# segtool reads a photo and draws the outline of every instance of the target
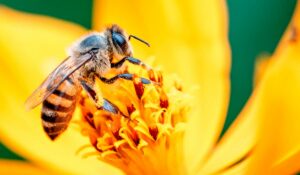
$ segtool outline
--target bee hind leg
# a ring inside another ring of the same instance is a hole
[[[125,114],[120,111],[118,107],[108,100],[104,98],[103,99],[103,106],[99,108],[101,109],[109,112],[110,112],[114,114],[119,114],[127,118],[129,118],[129,117],[125,115]]]
[[[101,108],[103,103],[103,102],[104,101],[100,100],[99,95],[94,87],[95,83],[94,81],[88,82],[84,80],[80,80],[80,83],[82,87],[87,93],[90,98],[94,101],[97,107],[97,108]]]
[[[103,104],[100,108],[100,109],[116,114],[118,114],[119,110],[120,111],[117,106],[116,106],[113,104],[108,100],[104,98],[103,100]]]
[[[104,100],[99,100],[99,97],[98,97],[93,85],[95,85],[87,82],[88,81],[81,80],[80,83],[83,88],[88,94],[90,98],[94,101],[97,108],[97,109],[102,110],[115,114],[120,114],[125,117],[128,117],[120,111],[118,107],[108,100],[104,98],[102,99]]]

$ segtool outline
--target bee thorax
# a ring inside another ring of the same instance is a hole
[[[90,51],[95,50],[105,50],[108,44],[107,41],[106,37],[101,33],[94,32],[80,39],[71,46],[68,51],[68,54],[71,56],[77,57]]]

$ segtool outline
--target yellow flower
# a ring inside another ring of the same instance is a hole
[[[222,128],[227,111],[229,95],[230,52],[227,37],[227,20],[225,2],[216,0],[204,1],[167,2],[158,0],[149,2],[95,1],[94,18],[94,29],[99,30],[107,24],[117,23],[129,32],[141,36],[151,43],[151,49],[138,45],[132,41],[136,57],[146,58],[155,55],[155,65],[162,66],[165,73],[165,79],[171,73],[175,73],[182,79],[184,91],[197,86],[196,90],[190,92],[191,96],[190,112],[186,116],[187,122],[181,126],[181,117],[176,123],[179,127],[170,128],[172,132],[168,135],[168,128],[164,125],[157,131],[164,131],[167,137],[177,136],[171,141],[173,149],[157,148],[158,152],[153,151],[157,156],[150,156],[153,164],[158,163],[157,167],[161,166],[162,160],[170,158],[160,173],[167,171],[173,174],[254,174],[277,173],[286,174],[295,173],[299,168],[296,163],[299,158],[299,136],[297,98],[300,94],[297,90],[300,84],[298,67],[300,63],[298,58],[299,42],[297,38],[299,19],[296,15],[291,26],[293,36],[288,31],[265,71],[248,103],[238,118],[222,139],[218,142],[218,137]],[[74,174],[119,174],[123,172],[132,173],[132,168],[120,167],[118,163],[98,160],[96,156],[83,157],[75,153],[84,145],[89,144],[89,140],[81,135],[79,125],[71,124],[66,132],[53,143],[43,133],[39,116],[40,108],[29,112],[24,109],[24,101],[28,95],[59,62],[56,58],[65,58],[64,50],[75,40],[87,31],[80,27],[72,24],[46,17],[21,13],[0,7],[0,51],[1,55],[0,74],[0,95],[2,102],[0,108],[0,137],[2,142],[11,149],[37,165],[51,172]],[[153,169],[144,163],[144,157],[138,153],[130,154],[139,149],[133,142],[129,151],[124,153],[135,155],[131,158],[135,164],[137,172],[151,173]],[[140,125],[134,125],[136,130],[144,134],[142,142],[151,143],[157,139],[158,135],[146,131],[142,120]],[[101,137],[90,137],[97,140],[96,148],[108,151],[112,148],[107,139],[112,139],[108,132]],[[145,89],[144,95],[146,100],[152,100],[151,96],[164,97],[163,91],[158,88],[158,93],[149,95],[152,85]],[[97,124],[101,124],[102,115],[100,111],[92,111]],[[84,116],[92,107],[87,107],[88,99],[83,98],[87,103],[81,106]],[[171,105],[175,99],[171,99],[170,91],[166,90],[166,95]],[[78,120],[81,115],[77,112],[73,119]],[[180,91],[175,91],[175,97],[181,97]],[[36,168],[31,165],[21,165],[30,169]],[[177,105],[175,110],[183,109],[181,105]],[[132,137],[124,140],[128,142],[133,141]],[[94,151],[93,147],[83,151]],[[125,120],[119,117],[117,122]],[[122,169],[118,169],[110,165],[118,166]],[[129,136],[128,131],[123,138]],[[129,94],[136,92],[131,89]],[[4,167],[10,163],[5,162]],[[171,115],[175,112],[170,110]],[[145,103],[149,105],[154,103]]]
[[[135,76],[133,82],[119,82],[116,86],[106,85],[100,82],[98,84],[101,88],[104,97],[109,101],[114,103],[113,108],[118,112],[114,113],[108,112],[102,109],[97,109],[93,101],[83,92],[79,102],[82,112],[84,122],[80,122],[84,129],[83,132],[89,135],[91,143],[97,151],[96,155],[100,156],[100,160],[107,162],[121,169],[127,174],[137,175],[142,174],[186,174],[186,170],[185,166],[182,162],[182,139],[184,134],[186,118],[188,117],[188,97],[182,90],[182,86],[177,81],[161,75],[161,73],[148,69],[147,71],[149,79],[152,81],[152,85],[143,85],[140,77]],[[140,70],[135,67],[129,66],[123,71],[134,72],[141,72],[142,77],[147,77],[143,70]]]

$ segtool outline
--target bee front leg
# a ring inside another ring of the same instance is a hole
[[[98,76],[101,81],[107,84],[111,84],[115,82],[116,80],[120,79],[124,79],[132,81],[134,77],[134,75],[133,74],[125,73],[123,74],[119,74],[111,78],[108,78],[110,79],[104,77]],[[155,84],[157,83],[153,82],[152,81],[145,78],[138,77],[143,84]]]
[[[103,100],[103,104],[100,108],[100,109],[116,114],[121,113],[117,106],[116,106],[108,100],[104,98]]]
[[[111,63],[111,67],[114,68],[119,68],[124,64],[126,60],[131,63],[135,65],[138,65],[142,67],[147,70],[151,70],[151,67],[148,66],[140,60],[136,58],[130,57],[125,57],[123,58],[119,61],[115,63]]]

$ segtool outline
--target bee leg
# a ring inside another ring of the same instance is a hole
[[[121,78],[122,79],[130,80],[132,81],[134,77],[134,76],[135,75],[126,73],[124,74],[119,74],[113,77],[108,79],[104,77],[99,77],[100,80],[105,83],[110,84],[114,83],[117,80]],[[156,82],[153,82],[145,78],[141,78],[139,77],[141,82],[144,84],[152,84]]]
[[[111,113],[115,114],[119,114],[126,118],[129,118],[129,116],[127,116],[119,110],[119,108],[111,102],[105,98],[103,98],[103,105],[98,109],[103,110],[104,110]]]
[[[120,114],[124,116],[125,117],[129,117],[125,115],[119,110],[119,108],[108,100],[104,98],[100,101],[94,88],[92,87],[95,87],[86,81],[82,80],[80,82],[83,88],[88,94],[91,99],[95,102],[97,109],[103,110],[116,114]]]
[[[99,108],[101,109],[112,113],[117,114],[119,111],[118,107],[113,104],[108,100],[104,98],[103,101],[103,105]]]
[[[125,57],[123,58],[119,61],[115,63],[111,63],[111,67],[114,68],[118,68],[122,66],[126,60],[133,64],[138,65],[142,67],[147,70],[151,70],[152,69],[140,60],[136,58],[130,57]]]
[[[98,94],[97,96],[97,92],[94,87],[95,82],[94,81],[88,82],[84,80],[80,80],[80,83],[83,88],[88,94],[90,98],[94,101],[97,107],[97,108],[101,108],[102,106],[102,102],[103,101],[99,100]]]

